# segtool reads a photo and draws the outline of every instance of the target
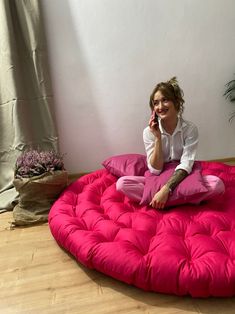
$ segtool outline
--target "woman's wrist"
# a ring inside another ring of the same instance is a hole
[[[161,141],[161,133],[159,131],[155,136],[155,138],[159,141]]]
[[[173,191],[172,190],[170,186],[166,184],[166,186],[165,184],[162,188],[171,195]]]

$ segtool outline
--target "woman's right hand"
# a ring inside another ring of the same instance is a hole
[[[160,131],[158,122],[155,122],[155,113],[153,112],[151,116],[149,121],[149,125],[150,129],[153,134],[157,139],[161,138],[161,133]]]
[[[150,206],[157,209],[164,209],[166,203],[169,197],[170,190],[165,184],[154,196],[151,202],[150,201]]]

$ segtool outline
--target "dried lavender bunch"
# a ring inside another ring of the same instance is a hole
[[[53,151],[44,151],[32,150],[28,150],[24,152],[17,158],[15,168],[15,178],[27,178],[40,175],[46,172],[52,172],[58,170],[65,170],[62,156]]]

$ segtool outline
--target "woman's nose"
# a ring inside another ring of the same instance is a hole
[[[158,108],[161,109],[163,108],[163,101],[159,101]]]

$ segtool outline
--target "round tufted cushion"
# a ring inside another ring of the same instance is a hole
[[[196,206],[190,205],[178,206],[166,211],[159,211],[147,206],[141,206],[132,202],[115,188],[117,178],[104,169],[98,170],[79,179],[67,187],[52,207],[49,216],[49,224],[52,234],[60,246],[71,253],[79,262],[86,266],[97,270],[124,282],[131,284],[143,289],[169,294],[184,295],[188,294],[194,297],[223,296],[230,296],[235,295],[235,167],[225,165],[221,163],[202,162],[203,174],[220,176],[227,188],[223,198],[208,201]]]

